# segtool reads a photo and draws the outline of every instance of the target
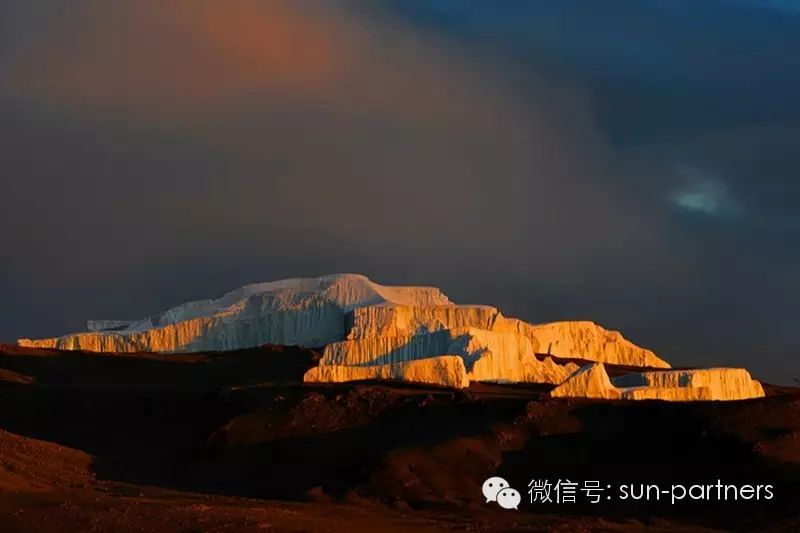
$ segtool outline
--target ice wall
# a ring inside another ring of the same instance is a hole
[[[628,389],[632,391],[638,388],[675,389],[707,389],[712,399],[737,400],[764,396],[764,391],[762,386],[758,381],[754,380],[746,369],[740,368],[709,368],[705,369],[677,370],[635,373],[620,376],[613,378],[612,382],[615,386]]]
[[[529,339],[518,334],[463,327],[413,335],[351,339],[326,345],[319,366],[358,367],[377,366],[411,361],[445,355],[456,355],[462,359],[471,381],[508,382],[560,383],[579,367],[573,363],[559,364],[548,357],[538,358]]]
[[[608,330],[590,321],[570,321],[541,324],[530,324],[514,319],[506,319],[498,322],[495,329],[517,331],[536,340],[537,352],[564,358],[578,358],[614,364],[636,366],[645,366],[659,368],[670,368],[669,364],[658,357],[652,351],[639,347],[627,340],[617,331]]]
[[[628,341],[619,333],[585,320],[534,324],[503,316],[496,307],[477,305],[455,305],[437,288],[383,286],[357,274],[336,274],[315,278],[297,278],[247,285],[214,299],[192,301],[139,320],[93,320],[86,323],[89,331],[47,339],[19,339],[22,346],[105,352],[177,352],[222,351],[272,344],[324,347],[319,366],[306,372],[305,381],[346,381],[366,379],[397,379],[460,387],[472,381],[539,383],[557,384],[551,395],[615,399],[657,399],[674,401],[743,399],[763,396],[763,388],[743,369],[713,369],[639,372],[609,379],[603,363],[667,369],[670,365],[655,354]],[[577,359],[599,362],[582,368],[563,359]]]
[[[277,311],[250,318],[236,318],[236,315],[222,314],[192,319],[151,329],[78,333],[55,338],[35,340],[19,339],[17,343],[21,346],[100,352],[187,352],[227,350],[259,346],[267,343],[313,347],[319,347],[342,338],[344,334],[344,312],[333,303],[322,303],[305,309]]]
[[[377,284],[363,276],[354,274],[335,274],[316,278],[301,278],[249,285],[228,293],[217,299],[193,301],[137,321],[95,320],[88,325],[91,331],[46,339],[18,339],[21,346],[109,352],[185,352],[245,348],[267,343],[317,347],[346,338],[345,315],[362,306],[455,307],[439,289],[428,287],[394,287]],[[109,325],[116,326],[114,331],[99,331]]]
[[[349,327],[348,339],[354,339],[413,335],[435,331],[460,329],[466,327],[527,337],[534,352],[551,355],[561,358],[575,358],[624,365],[669,368],[669,364],[650,350],[639,347],[628,341],[617,331],[608,330],[590,321],[571,321],[540,324],[531,324],[517,319],[504,317],[496,308],[489,306],[455,306],[451,305],[425,308],[402,306],[366,307],[354,310]]]
[[[549,393],[554,397],[571,397],[637,400],[654,399],[668,401],[723,401],[740,400],[763,397],[764,391],[760,383],[752,378],[747,370],[739,368],[722,368],[656,371],[626,374],[610,380],[602,363],[594,363],[581,368]]]
[[[371,306],[354,309],[352,315],[352,323],[346,338],[351,339],[413,335],[441,330],[471,327],[487,330],[492,329],[495,321],[500,314],[496,308],[488,306],[470,306],[466,305],[432,306],[428,307],[396,305],[392,306]]]
[[[619,399],[621,395],[620,391],[612,384],[605,369],[603,363],[595,363],[582,367],[576,371],[562,383],[550,392],[551,397],[574,397],[608,399]]]
[[[410,382],[423,383],[455,388],[463,388],[469,386],[469,380],[461,357],[455,356],[438,356],[409,361],[365,366],[321,365],[308,370],[304,377],[304,382],[343,382],[378,379],[383,380],[398,380]]]
[[[566,322],[538,325],[504,317],[495,307],[454,305],[439,289],[428,287],[399,287],[379,285],[358,274],[336,274],[315,278],[297,278],[248,285],[213,299],[192,301],[135,321],[103,320],[88,321],[88,331],[47,339],[19,339],[22,346],[105,352],[189,352],[246,348],[268,343],[314,347],[336,344],[326,351],[326,358],[337,358],[347,364],[362,364],[371,360],[376,364],[391,363],[444,354],[461,354],[470,372],[479,352],[491,352],[494,357],[483,361],[476,371],[481,378],[506,379],[501,375],[530,376],[535,363],[533,353],[544,352],[558,357],[577,358],[641,366],[669,367],[650,351],[638,347],[627,341],[617,332],[608,331],[590,322]],[[461,339],[462,343],[472,339],[472,347],[451,345],[469,328],[475,331]],[[548,379],[552,381],[561,370],[554,367]],[[429,337],[425,335],[448,331],[458,332]]]

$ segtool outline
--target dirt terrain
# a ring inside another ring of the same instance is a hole
[[[398,384],[303,385],[302,374],[320,356],[314,351],[280,347],[191,355],[132,355],[75,353],[0,346],[0,532],[156,531],[604,531],[800,530],[800,389],[768,387],[768,398],[739,402],[686,404],[549,399],[546,386],[475,385],[463,391]],[[775,497],[768,501],[681,502],[608,500],[599,503],[529,504],[528,483],[531,479],[597,480],[607,485],[697,483],[773,484]],[[481,497],[482,480],[495,475],[505,477],[523,495],[519,510],[505,510]]]

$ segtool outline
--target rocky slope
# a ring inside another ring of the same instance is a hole
[[[462,390],[394,382],[302,384],[302,376],[321,354],[306,349],[266,347],[230,352],[173,355],[65,352],[0,346],[0,406],[0,448],[0,532],[100,532],[324,532],[331,533],[449,531],[513,532],[518,531],[698,532],[707,531],[800,531],[800,389],[767,387],[767,397],[739,402],[645,402],[550,398],[548,385],[473,384]],[[611,489],[603,493],[616,497],[593,505],[581,491],[575,504],[531,504],[527,490],[530,480],[602,481],[603,485],[715,483],[775,485],[774,500],[704,501],[621,501]],[[500,476],[523,490],[519,511],[486,503],[480,487],[489,476]],[[620,368],[604,364],[612,381]]]

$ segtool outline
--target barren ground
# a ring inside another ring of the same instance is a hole
[[[396,384],[302,385],[301,376],[317,355],[310,350],[270,347],[228,353],[181,356],[90,354],[0,347],[0,532],[141,531],[459,531],[605,531],[800,530],[800,389],[769,387],[768,398],[741,402],[681,404],[548,399],[547,387],[480,385],[461,391]],[[526,485],[532,478],[594,480],[609,484],[640,483],[769,483],[775,486],[775,498],[768,502],[619,502],[529,505]],[[482,501],[480,483],[492,474],[506,477],[523,495],[520,511],[508,511]]]

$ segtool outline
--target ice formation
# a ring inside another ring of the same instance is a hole
[[[670,401],[737,400],[764,397],[764,390],[760,383],[752,378],[747,370],[740,368],[719,368],[676,370],[660,370],[625,374],[610,379],[602,362],[582,366],[551,392],[552,397],[573,397],[636,400],[653,399]]]
[[[457,356],[439,356],[427,358],[391,363],[371,365],[348,366],[342,365],[320,365],[309,370],[303,379],[308,382],[341,382],[378,379],[383,380],[397,380],[420,383],[425,383],[455,388],[466,388],[469,384],[469,379],[464,364],[463,359]]]
[[[649,371],[608,379],[603,363],[668,370],[669,364],[655,354],[624,339],[619,332],[607,330],[592,322],[580,321],[534,324],[503,316],[495,306],[453,304],[438,288],[383,286],[357,274],[336,274],[313,278],[300,278],[248,285],[215,299],[190,302],[139,320],[90,320],[86,331],[48,339],[17,341],[23,346],[106,352],[188,352],[241,349],[267,344],[295,345],[324,349],[319,365],[305,373],[305,382],[335,382],[374,379],[395,379],[463,388],[473,381],[546,383],[558,385],[552,395],[603,398],[690,400],[701,399],[736,399],[764,395],[760,385],[743,369],[715,369],[688,371]],[[569,359],[595,361],[599,364],[581,368]]]
[[[370,306],[399,305],[433,307],[453,305],[439,289],[427,287],[387,287],[372,282],[362,275],[339,274],[312,278],[291,279],[248,285],[216,299],[195,301],[174,307],[155,315],[136,321],[96,320],[87,322],[88,332],[71,334],[60,337],[40,340],[21,339],[17,342],[23,346],[106,352],[190,352],[247,348],[268,343],[317,347],[343,339],[345,330],[345,316],[357,308]]]
[[[550,393],[552,397],[577,397],[611,399],[620,399],[621,393],[611,382],[602,362],[581,367],[554,389]]]
[[[633,345],[616,332],[608,331],[590,322],[561,322],[537,325],[505,317],[493,306],[454,305],[438,288],[383,286],[357,274],[335,274],[314,278],[300,278],[248,285],[215,299],[189,302],[139,320],[91,320],[86,324],[89,331],[45,339],[19,339],[19,344],[24,346],[107,352],[189,352],[246,348],[268,343],[317,347],[344,340],[410,336],[429,332],[467,328],[520,335],[529,339],[533,351],[564,358],[580,358],[624,364],[670,367],[650,351]]]
[[[579,367],[572,362],[558,363],[550,357],[537,356],[530,339],[519,334],[465,327],[456,327],[411,335],[357,338],[330,344],[325,347],[319,366],[334,366],[346,368],[358,368],[396,364],[415,360],[426,361],[441,356],[455,355],[463,360],[469,379],[474,381],[550,383],[560,383]],[[306,381],[313,381],[313,373],[306,377]]]

